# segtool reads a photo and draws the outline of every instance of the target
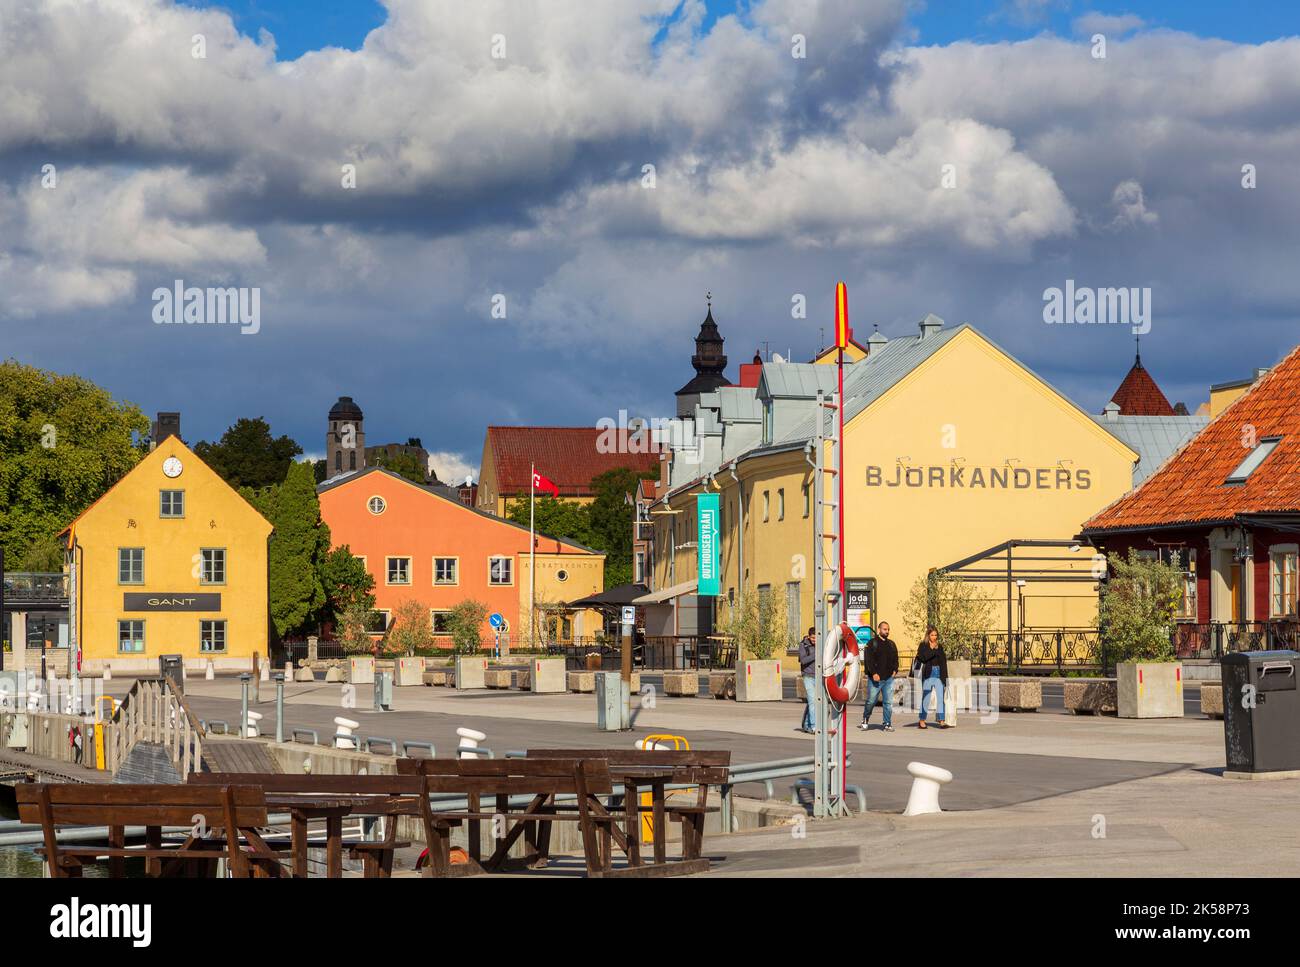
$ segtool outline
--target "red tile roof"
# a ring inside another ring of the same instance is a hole
[[[1084,531],[1136,528],[1232,520],[1236,515],[1300,512],[1300,347],[1295,348],[1286,359],[1223,412],[1136,489],[1102,511],[1084,525]],[[1224,482],[1259,442],[1269,437],[1281,437],[1279,444],[1242,484],[1229,485]]]
[[[1120,407],[1120,413],[1124,415],[1151,416],[1175,416],[1175,411],[1151,376],[1143,367],[1139,358],[1110,399]]]
[[[659,466],[658,452],[638,453],[628,452],[628,430],[614,431],[614,452],[604,453],[597,448],[603,436],[608,441],[611,431],[593,427],[555,427],[489,426],[487,431],[495,468],[498,492],[505,495],[529,492],[531,466],[535,464],[538,472],[556,483],[562,497],[592,496],[591,480],[610,470],[626,467],[638,472],[653,471]]]

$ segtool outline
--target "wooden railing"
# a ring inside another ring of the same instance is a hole
[[[112,761],[119,767],[136,744],[140,742],[158,743],[166,748],[172,763],[182,777],[201,770],[203,729],[169,678],[138,679],[119,707],[114,720]]]

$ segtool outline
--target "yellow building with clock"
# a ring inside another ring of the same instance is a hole
[[[92,674],[107,668],[122,672],[157,671],[159,655],[183,655],[188,669],[202,670],[210,659],[216,669],[250,670],[254,651],[265,657],[269,638],[268,579],[268,539],[273,526],[219,475],[200,460],[177,436],[166,436],[145,458],[78,518],[61,535],[73,552],[75,594],[71,609],[84,672]]]

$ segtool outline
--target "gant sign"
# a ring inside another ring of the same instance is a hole
[[[221,610],[221,593],[163,593],[125,592],[124,597],[123,610],[129,612],[217,612]]]
[[[1089,490],[1092,484],[1090,469],[986,467],[947,466],[905,467],[900,464],[892,468],[892,473],[887,475],[881,467],[869,465],[866,469],[866,482],[868,487],[889,487],[1006,490]]]

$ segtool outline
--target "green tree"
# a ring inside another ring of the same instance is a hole
[[[593,533],[591,528],[590,507],[572,501],[553,498],[548,495],[535,498],[535,529],[539,533],[563,539],[575,541],[586,546],[592,546]],[[529,524],[529,504],[526,500],[511,503],[508,508],[508,518],[526,528]]]
[[[640,472],[627,468],[616,468],[593,478],[592,486],[596,498],[589,507],[591,527],[589,546],[606,554],[604,573],[605,589],[632,582],[633,576],[632,542],[635,513],[634,500],[629,500],[629,494],[634,498],[639,481],[643,479],[657,479],[657,472]]]
[[[311,463],[291,463],[283,484],[276,493],[271,521],[275,529],[270,541],[269,556],[270,610],[276,633],[282,638],[306,630],[310,621],[318,616],[325,602],[325,592],[321,579],[321,570],[330,545],[329,529],[321,520]]]
[[[391,456],[381,450],[375,453],[374,465],[398,474],[415,483],[424,485],[428,477],[428,467],[416,455],[408,452],[399,452]]]
[[[906,633],[913,642],[921,642],[929,625],[934,625],[948,657],[954,659],[970,659],[978,656],[981,637],[992,628],[994,601],[973,584],[941,570],[936,570],[916,578],[901,608],[901,615]]]
[[[360,604],[353,604],[346,609],[340,617],[337,632],[337,639],[345,654],[354,655],[374,653],[374,640],[370,633],[372,611]]]
[[[273,437],[268,423],[261,417],[251,419],[241,418],[228,428],[217,443],[200,442],[194,446],[194,453],[235,488],[261,488],[282,483],[295,457],[302,453],[302,448],[288,436]]]
[[[38,542],[47,548],[57,534],[136,465],[147,450],[143,441],[151,424],[136,405],[114,399],[107,391],[78,376],[58,374],[8,360],[0,363],[0,544],[10,562],[23,561]]]
[[[1138,556],[1135,549],[1130,548],[1126,559],[1117,554],[1109,555],[1110,579],[1103,583],[1098,618],[1102,636],[1109,652],[1119,661],[1170,661],[1174,656],[1172,637],[1176,622],[1175,616],[1182,602],[1184,576],[1179,568],[1168,562]]]
[[[321,616],[323,620],[339,621],[342,615],[354,607],[359,607],[368,613],[374,609],[376,601],[372,592],[375,586],[375,579],[368,571],[363,561],[353,555],[348,545],[343,545],[328,552],[321,561],[320,575],[325,597],[325,605]]]
[[[453,642],[454,652],[462,654],[474,654],[483,648],[482,627],[489,613],[487,605],[474,599],[465,599],[453,607],[447,619]]]
[[[737,659],[743,659],[748,654],[758,660],[767,660],[780,650],[786,647],[788,635],[784,600],[770,592],[756,592],[743,589],[723,623],[722,633],[732,638],[737,648]]]
[[[429,650],[434,643],[430,611],[425,604],[414,598],[405,598],[394,607],[392,623],[384,638],[385,650],[392,654],[414,655],[417,650]]]

